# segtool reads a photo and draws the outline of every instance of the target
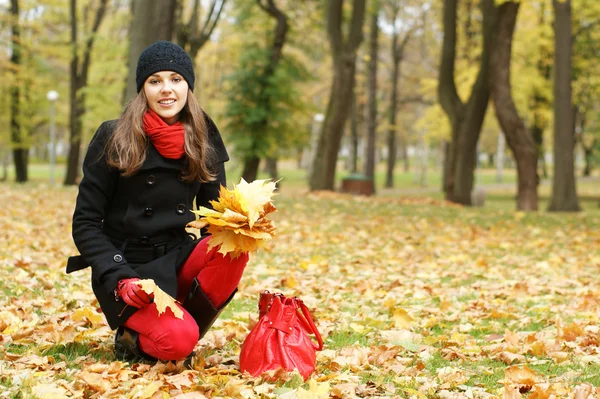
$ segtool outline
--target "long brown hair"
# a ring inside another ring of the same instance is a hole
[[[146,159],[147,141],[147,136],[143,130],[143,118],[148,108],[146,94],[143,89],[127,104],[107,145],[108,164],[121,170],[123,176],[132,176],[137,172]],[[208,137],[208,131],[204,112],[193,95],[192,91],[188,89],[187,103],[180,113],[180,121],[184,124],[185,134],[185,142],[186,164],[182,174],[184,181],[189,182],[196,180],[202,182],[215,181],[215,170],[210,169],[216,164],[216,153]]]

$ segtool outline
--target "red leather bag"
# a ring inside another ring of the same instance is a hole
[[[316,351],[323,349],[323,342],[321,336],[312,319],[310,312],[301,299],[297,298],[286,298],[283,294],[266,291],[261,294],[259,302],[259,321],[246,338],[242,346],[240,356],[240,368],[242,372],[247,372],[256,377],[264,372],[281,368],[287,371],[299,370],[305,381],[315,369]],[[315,335],[318,344],[314,343],[310,337],[311,333]]]

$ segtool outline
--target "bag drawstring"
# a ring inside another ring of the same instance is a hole
[[[319,350],[323,350],[323,341],[321,336],[316,326],[315,325],[310,312],[307,307],[301,299],[295,298],[296,301],[299,305],[300,309],[301,309],[305,319],[308,323],[312,332],[315,336],[318,342],[318,346],[315,346],[315,349]]]

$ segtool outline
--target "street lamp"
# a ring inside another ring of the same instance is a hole
[[[59,96],[58,92],[54,90],[47,91],[47,98],[50,102],[50,165],[50,185],[54,184],[54,179],[55,153],[55,103]]]

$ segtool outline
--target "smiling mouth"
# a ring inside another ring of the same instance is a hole
[[[170,99],[168,100],[163,100],[159,101],[159,104],[164,105],[170,105],[176,102],[176,100]]]

